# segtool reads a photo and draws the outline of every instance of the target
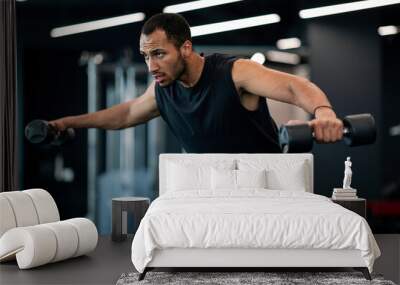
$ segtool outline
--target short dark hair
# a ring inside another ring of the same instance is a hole
[[[190,31],[190,27],[186,20],[182,16],[178,14],[168,13],[160,13],[154,15],[147,20],[142,27],[141,34],[148,35],[152,33],[157,29],[164,30],[168,39],[172,41],[177,48],[181,47],[183,43],[187,40],[192,41]]]

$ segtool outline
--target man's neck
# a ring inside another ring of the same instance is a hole
[[[192,53],[191,57],[187,59],[185,71],[179,79],[179,81],[183,86],[187,88],[192,87],[198,82],[201,76],[204,66],[205,59],[203,57],[196,53]]]

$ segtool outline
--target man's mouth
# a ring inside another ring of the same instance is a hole
[[[165,78],[166,77],[162,74],[157,74],[153,75],[153,76],[157,83],[158,83],[164,80]]]

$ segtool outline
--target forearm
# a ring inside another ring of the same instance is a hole
[[[342,139],[343,135],[343,124],[341,120],[337,118],[336,114],[332,108],[330,103],[323,91],[316,86],[316,85],[305,79],[293,80],[295,82],[292,86],[293,97],[294,104],[302,108],[316,117],[308,123],[311,128],[312,128],[316,141],[327,143],[336,141]],[[319,107],[324,106],[326,107]]]
[[[315,109],[320,106],[331,106],[330,102],[324,92],[314,84],[308,80],[303,78],[298,78],[290,83],[290,91],[293,96],[293,103],[311,114],[315,115],[314,112]]]
[[[126,119],[129,113],[129,102],[125,102],[106,109],[91,113],[75,116],[71,116],[65,117],[60,119],[67,128],[98,128],[112,130],[116,130],[120,129],[125,128],[127,123]]]

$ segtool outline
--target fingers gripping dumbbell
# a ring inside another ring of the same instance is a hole
[[[374,117],[370,114],[358,114],[346,116],[343,120],[343,140],[347,145],[352,147],[355,146],[370,144],[374,143],[376,139],[376,127]],[[314,139],[314,134],[312,128],[307,124],[298,124],[296,125],[284,125],[280,128],[279,137],[280,145],[284,153],[295,153],[308,152],[312,150]]]
[[[71,128],[61,131],[58,130],[46,121],[42,120],[34,120],[27,125],[25,129],[25,136],[31,143],[35,144],[48,145],[46,144],[55,145],[61,145],[67,141],[72,140],[75,136],[75,131]]]

